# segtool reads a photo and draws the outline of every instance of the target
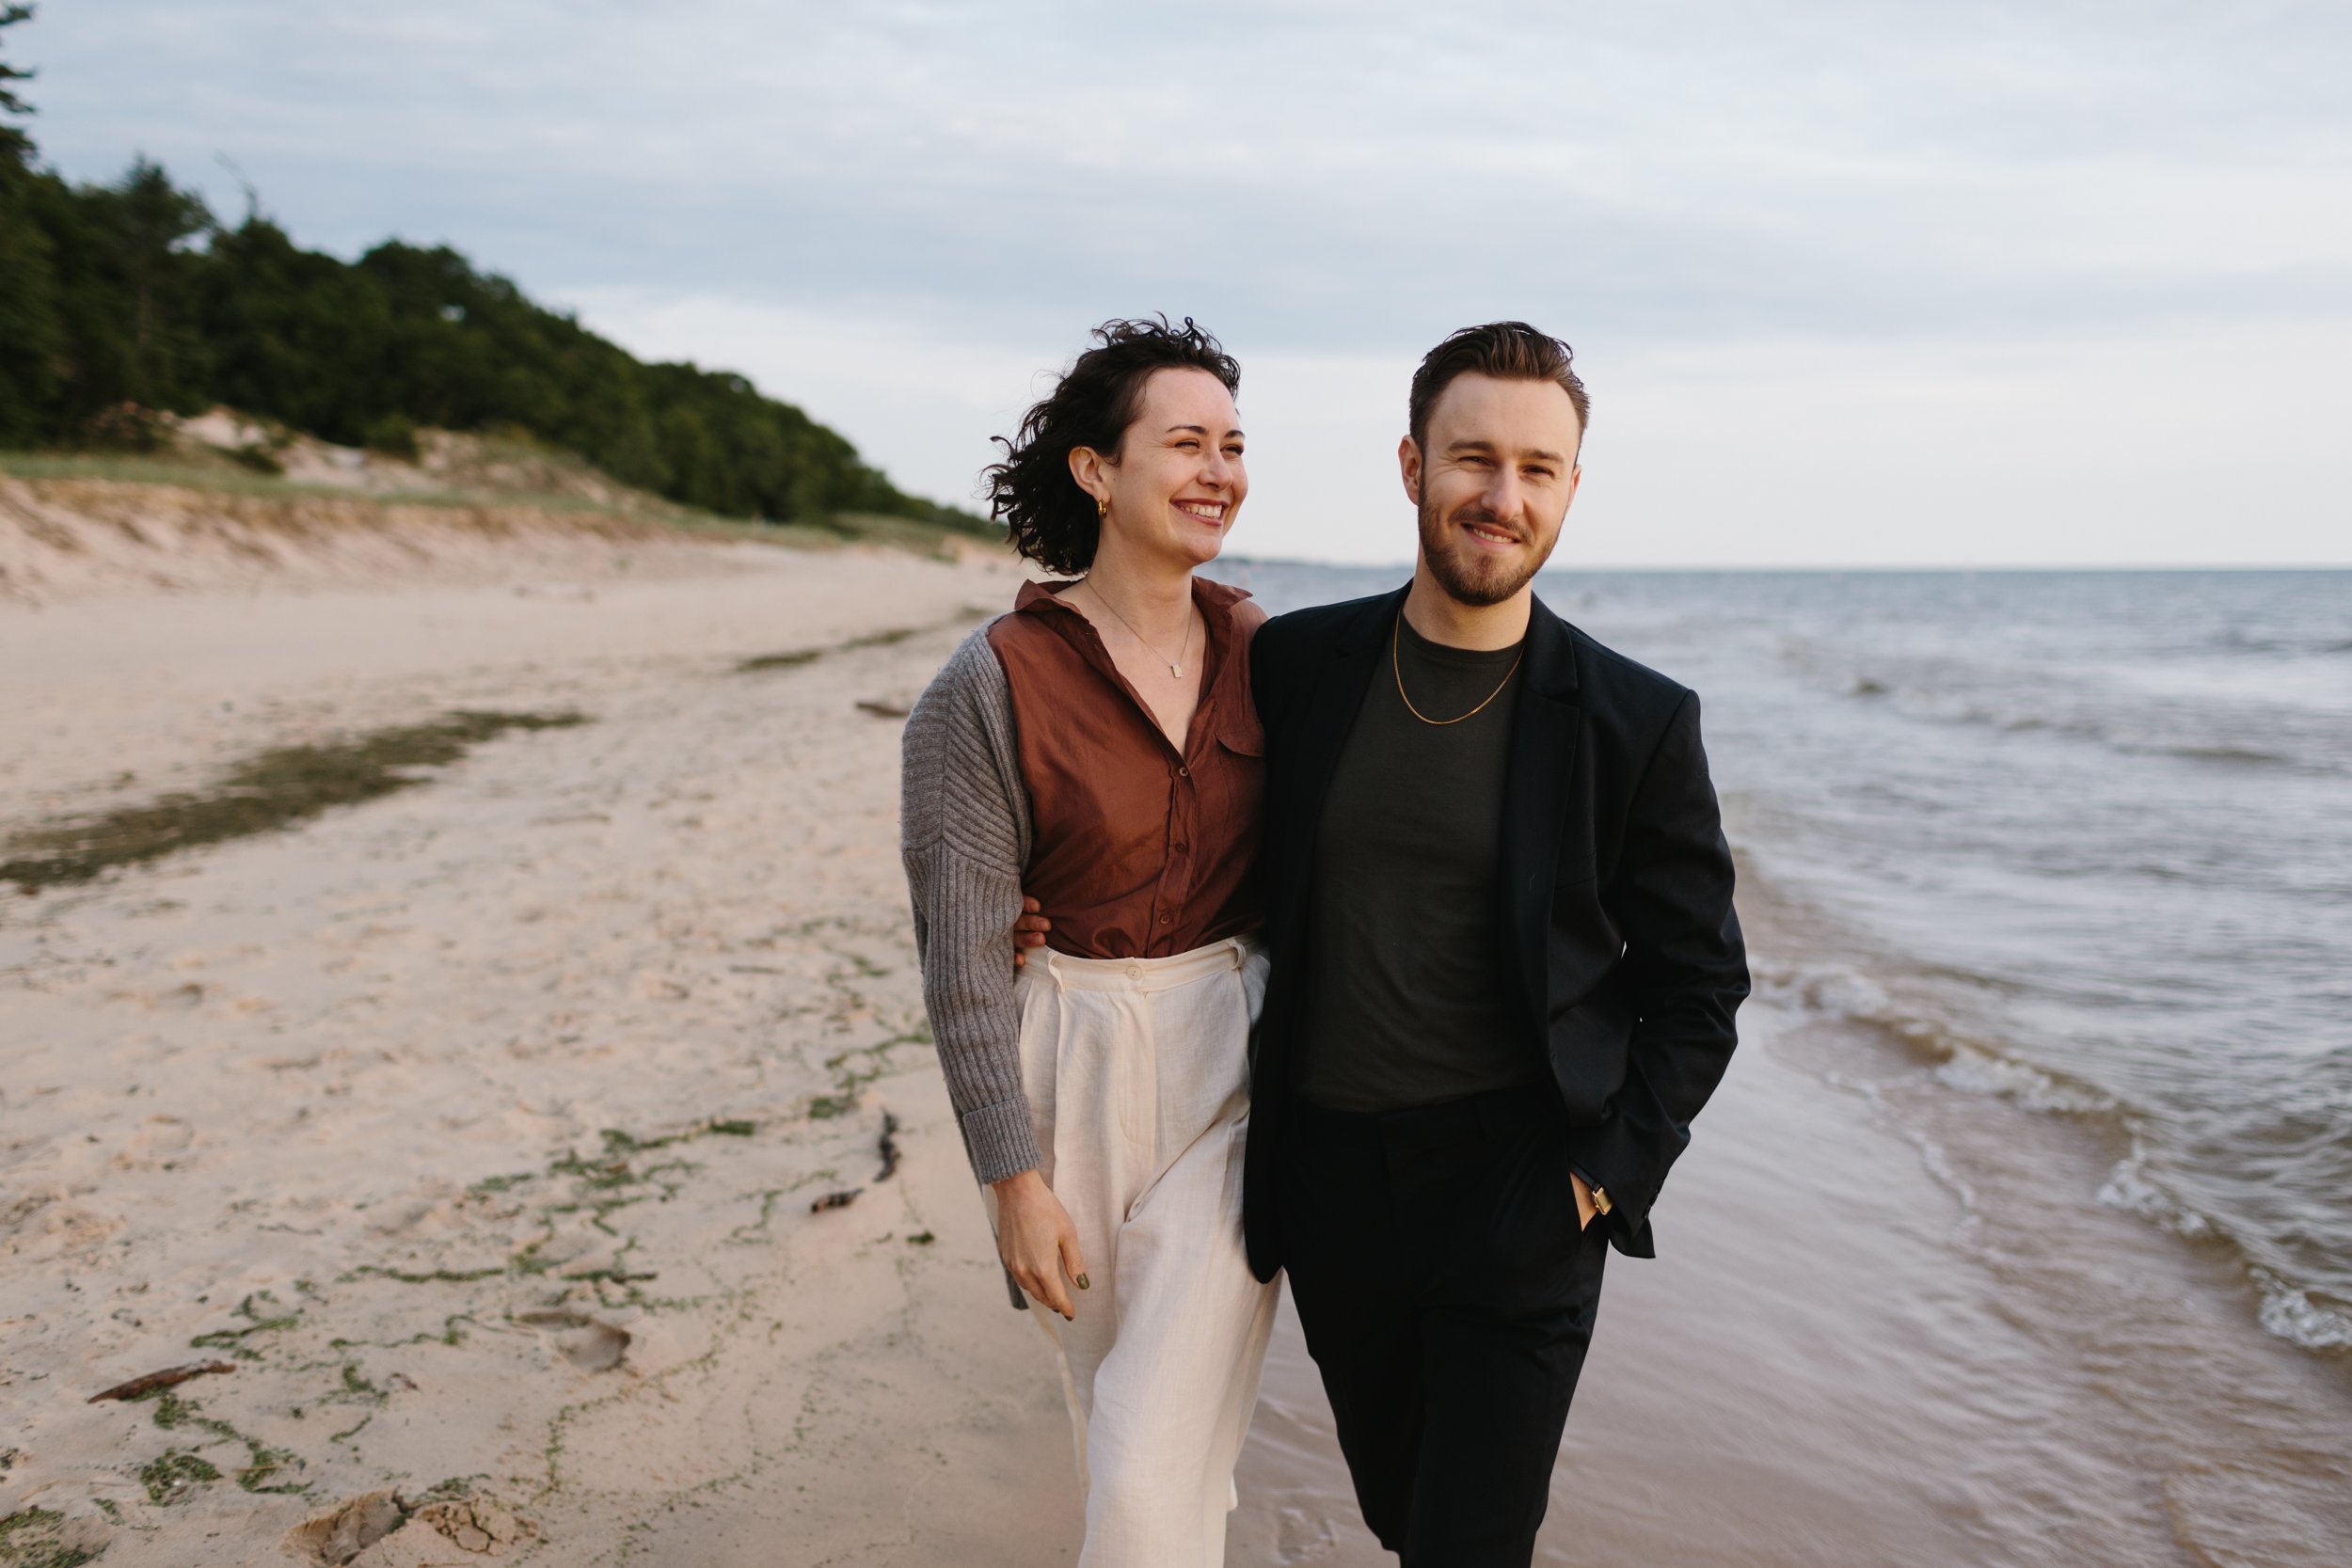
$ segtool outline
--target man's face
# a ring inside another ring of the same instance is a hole
[[[1449,596],[1465,605],[1488,606],[1509,599],[1529,582],[1551,553],[1581,474],[1577,460],[1581,432],[1574,406],[1564,388],[1549,380],[1502,379],[1467,372],[1448,384],[1429,411],[1423,450],[1407,436],[1398,451],[1406,493],[1418,507],[1421,551],[1434,580]]]

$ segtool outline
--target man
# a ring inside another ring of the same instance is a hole
[[[1406,589],[1275,618],[1257,633],[1251,665],[1268,756],[1267,934],[1274,962],[1255,1053],[1244,1212],[1250,1261],[1261,1280],[1285,1267],[1368,1525],[1411,1568],[1529,1563],[1569,1403],[1593,1326],[1607,1248],[1651,1257],[1650,1209],[1697,1113],[1725,1069],[1748,977],[1694,694],[1597,642],[1552,613],[1531,590],[1575,496],[1588,403],[1565,345],[1518,322],[1457,331],[1426,356],[1414,378],[1399,467],[1419,515],[1420,557]]]

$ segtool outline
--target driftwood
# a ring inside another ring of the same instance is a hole
[[[829,1210],[846,1208],[856,1200],[864,1189],[851,1189],[823,1195],[810,1204],[810,1212],[815,1213]]]
[[[875,717],[888,719],[902,719],[909,716],[909,709],[905,706],[890,702],[878,700],[859,700],[854,704],[858,709]]]
[[[87,1402],[91,1403],[112,1400],[124,1401],[136,1399],[148,1393],[176,1385],[203,1374],[233,1372],[236,1369],[234,1363],[223,1359],[187,1364],[145,1374],[90,1396]]]
[[[886,1180],[893,1177],[900,1162],[901,1152],[895,1137],[899,1123],[894,1114],[884,1111],[879,1143],[879,1151],[882,1164],[876,1181]]]

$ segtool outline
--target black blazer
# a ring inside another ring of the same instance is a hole
[[[1654,1256],[1647,1213],[1735,1045],[1734,1013],[1750,988],[1742,941],[1733,906],[1734,871],[1701,743],[1697,695],[1600,644],[1535,601],[1513,721],[1502,813],[1502,933],[1531,1050],[1544,1053],[1568,1116],[1574,1164],[1613,1198],[1608,1234],[1621,1252]],[[1252,680],[1266,736],[1268,796],[1263,863],[1272,970],[1255,1042],[1244,1223],[1253,1273],[1269,1280],[1283,1262],[1275,1181],[1308,942],[1308,887],[1319,821],[1337,760],[1374,675],[1387,672],[1387,640],[1406,591],[1293,612],[1262,626],[1252,644]]]

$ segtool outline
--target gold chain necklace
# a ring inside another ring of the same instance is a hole
[[[1403,682],[1398,650],[1401,640],[1402,607],[1400,607],[1396,627],[1392,629],[1391,649],[1391,662],[1400,699],[1416,719],[1426,724],[1441,727],[1461,722],[1475,715],[1492,703],[1508,685],[1524,657],[1524,641],[1502,681],[1489,695],[1468,712],[1451,720],[1431,720],[1412,704]]]
[[[1157,657],[1168,664],[1173,678],[1183,679],[1182,658],[1188,652],[1190,632],[1193,617],[1189,603],[1178,659],[1172,661],[1147,641],[1107,597],[1089,580],[1085,585],[1098,601],[1104,604],[1137,641]]]

